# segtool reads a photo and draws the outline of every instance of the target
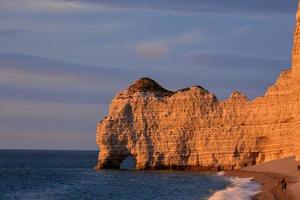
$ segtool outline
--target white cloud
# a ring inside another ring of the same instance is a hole
[[[148,43],[141,43],[136,45],[135,49],[138,55],[144,58],[148,58],[155,59],[160,58],[166,56],[169,52],[170,50],[168,46],[164,44],[160,43],[150,42],[146,42]]]
[[[238,36],[242,36],[246,35],[252,30],[250,26],[245,25],[233,31],[233,35],[234,34]]]
[[[190,44],[197,42],[201,39],[199,31],[194,31],[192,32],[191,32],[164,39],[153,41],[140,42],[135,45],[135,51],[137,55],[143,58],[154,59],[158,59],[166,56],[171,52],[172,48],[175,48],[179,46],[182,46]]]
[[[84,87],[90,86],[93,82],[86,77],[82,77],[78,75],[70,75],[48,74],[35,74],[15,69],[0,69],[0,76],[1,80],[0,83],[2,84],[17,85],[30,86],[39,85],[44,85],[48,87],[61,88],[62,85],[67,86],[82,87],[86,86]]]
[[[109,86],[117,87],[119,84],[109,80],[109,78],[101,77],[91,77],[87,75],[75,74],[66,74],[36,73],[28,72],[11,68],[13,69],[0,69],[0,85],[17,86],[21,86],[31,88],[40,88],[53,90],[58,91],[78,91],[83,90],[86,92],[92,92],[100,90],[104,92],[108,92],[111,87]]]
[[[0,115],[1,118],[9,118],[13,119],[16,118],[39,119],[53,119],[60,120],[58,119],[72,120],[76,120],[85,119],[87,120],[94,119],[96,120],[99,115],[105,113],[106,105],[102,104],[97,104],[75,103],[68,103],[46,102],[31,101],[25,100],[21,100],[1,98],[0,101],[1,112]]]
[[[50,0],[2,0],[0,3],[0,10],[6,10],[4,11],[11,10],[22,10],[27,11],[25,10],[36,11],[46,11],[55,12],[70,11],[77,10],[92,9],[93,7],[89,4],[70,1]]]
[[[192,31],[194,32],[189,32],[184,34],[175,36],[165,40],[164,42],[170,46],[180,45],[184,45],[191,44],[195,42],[197,42],[201,39],[199,31]]]

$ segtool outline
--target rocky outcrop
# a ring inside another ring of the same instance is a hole
[[[165,89],[149,78],[143,78],[135,82],[127,89],[118,93],[111,103],[108,115],[97,125],[97,143],[100,149],[97,169],[110,168],[119,168],[122,161],[128,156],[134,156],[136,160],[136,168],[141,169],[188,169],[211,170],[221,169],[226,170],[261,163],[272,160],[296,155],[300,161],[300,18],[298,13],[292,60],[292,68],[282,72],[275,84],[268,89],[265,95],[250,101],[245,94],[235,91],[227,100],[219,101],[214,94],[199,86],[187,88],[173,92]]]

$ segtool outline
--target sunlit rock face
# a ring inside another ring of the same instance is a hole
[[[135,156],[137,169],[181,169],[220,170],[237,169],[245,166],[257,164],[272,160],[296,155],[296,159],[300,160],[300,22],[300,18],[298,13],[292,60],[292,68],[281,73],[276,83],[269,88],[264,96],[249,101],[244,93],[234,91],[228,100],[220,101],[210,92],[199,86],[187,88],[173,92],[163,88],[156,82],[148,78],[143,78],[135,82],[127,89],[118,93],[111,103],[108,115],[97,125],[97,143],[100,149],[97,169],[110,168],[119,168],[122,161],[129,156]]]
[[[292,68],[296,70],[300,71],[300,2],[298,6],[298,11],[296,17],[296,27],[294,33],[294,44],[292,54]]]

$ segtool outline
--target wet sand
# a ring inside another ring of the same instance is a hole
[[[255,181],[256,181],[262,184],[262,192],[253,199],[260,200],[300,200],[300,171],[297,171],[297,165],[294,157],[285,159],[273,161],[259,165],[247,167],[240,170],[230,171],[226,172],[225,175],[232,176],[236,176],[242,178],[249,177],[253,177]],[[281,186],[281,182],[282,178],[285,178],[288,184],[286,189],[288,190],[282,191]]]

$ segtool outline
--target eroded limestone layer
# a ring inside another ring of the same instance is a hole
[[[223,169],[235,169],[246,166],[295,155],[300,161],[300,60],[300,18],[297,17],[297,21],[291,69],[282,72],[275,84],[269,88],[264,96],[249,101],[245,95],[239,92],[234,92],[228,100],[220,101],[211,93],[199,86],[192,87],[173,92],[163,88],[153,80],[144,78],[137,81],[127,89],[118,93],[111,103],[108,115],[97,125],[97,143],[100,149],[98,164],[96,168],[119,168],[121,162],[128,156],[134,156],[136,160],[136,168],[141,169],[198,169],[202,170]]]

